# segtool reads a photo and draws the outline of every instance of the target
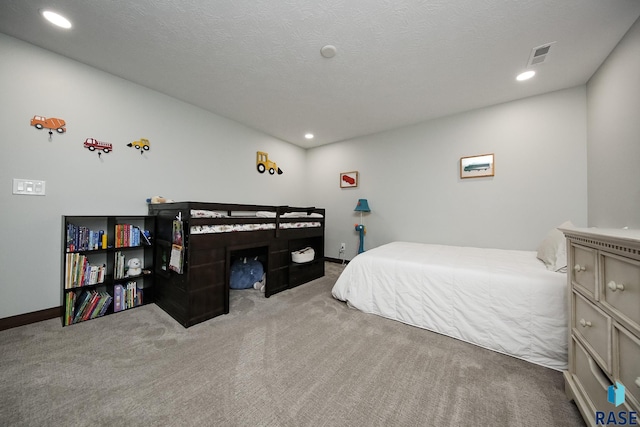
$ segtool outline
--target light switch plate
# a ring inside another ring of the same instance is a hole
[[[30,195],[45,196],[45,186],[46,182],[42,180],[21,179],[15,178],[13,180],[13,194],[20,195]]]

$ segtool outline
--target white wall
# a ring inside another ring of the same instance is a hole
[[[640,19],[632,27],[587,84],[588,104],[588,207],[589,225],[606,228],[640,228]]]
[[[372,212],[364,215],[367,228],[365,247],[370,248],[396,240],[528,250],[534,250],[550,229],[568,219],[581,226],[587,226],[586,95],[585,85],[574,88],[447,117],[384,133],[311,149],[307,154],[311,193],[315,196],[314,204],[327,208],[326,256],[338,258],[339,242],[347,242],[347,260],[356,255],[358,237],[353,225],[360,220],[353,210],[359,197],[368,199]],[[495,153],[495,176],[488,178],[459,179],[459,157]],[[359,188],[339,189],[339,172],[354,171],[361,173]]]
[[[0,125],[3,135],[0,139],[0,237],[0,318],[60,306],[61,215],[147,214],[146,198],[157,194],[183,201],[189,200],[238,203],[306,205],[304,187],[306,178],[304,150],[182,102],[9,37],[0,33]],[[45,180],[47,195],[42,197],[12,195],[12,177]],[[50,141],[46,130],[36,130],[29,122],[34,115],[59,117],[67,120],[67,134],[55,134]],[[279,176],[261,175],[255,169],[255,155],[258,150],[266,150],[285,172]],[[100,158],[81,146],[87,136],[113,143],[115,151]],[[151,141],[151,150],[143,156],[125,144],[142,137]]]

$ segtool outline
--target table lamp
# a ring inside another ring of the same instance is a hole
[[[355,209],[353,210],[360,213],[361,220],[360,223],[355,225],[355,230],[359,232],[359,245],[358,254],[364,252],[364,234],[367,232],[363,223],[363,212],[369,212],[371,211],[369,207],[367,199],[359,199]]]

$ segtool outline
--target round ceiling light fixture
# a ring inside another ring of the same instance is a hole
[[[42,10],[41,13],[46,20],[57,26],[62,28],[67,29],[71,28],[72,24],[68,19],[61,15],[55,12],[48,10]]]
[[[535,71],[531,70],[530,70],[519,74],[516,78],[517,81],[524,81],[529,79],[535,76]]]
[[[337,51],[335,46],[331,45],[327,45],[323,47],[322,47],[320,51],[322,56],[326,58],[331,58],[335,56]]]
[[[311,133],[306,133],[305,136],[305,138],[309,140],[314,138],[314,135]]]

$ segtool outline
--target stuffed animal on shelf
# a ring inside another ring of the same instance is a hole
[[[128,268],[126,274],[127,277],[137,276],[142,274],[142,264],[140,259],[138,258],[132,258],[128,260],[127,264]]]
[[[146,199],[146,202],[151,204],[170,203],[174,202],[174,200],[165,198],[161,196],[154,196],[151,198]]]

